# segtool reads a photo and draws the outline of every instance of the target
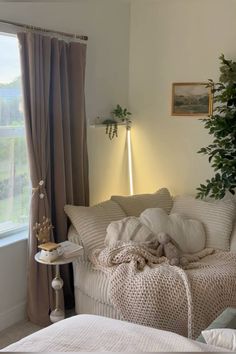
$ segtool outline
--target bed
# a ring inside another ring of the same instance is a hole
[[[178,351],[183,352],[222,352],[221,348],[216,347],[188,339],[179,335],[173,333],[113,319],[91,315],[78,315],[68,319],[58,322],[27,337],[3,349],[2,352],[86,352],[90,351],[103,352],[105,351],[118,352],[124,351],[129,352],[174,352]]]

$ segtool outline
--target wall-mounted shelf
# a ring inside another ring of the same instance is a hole
[[[100,123],[93,123],[95,124],[90,124],[90,127],[95,128],[106,127],[106,124]],[[124,122],[120,123],[117,123],[117,126],[124,126],[128,125]]]

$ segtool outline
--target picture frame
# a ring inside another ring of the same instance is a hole
[[[172,84],[172,107],[171,116],[195,116],[197,117],[202,116],[211,116],[212,114],[213,104],[211,88],[207,87],[207,82],[178,82]]]

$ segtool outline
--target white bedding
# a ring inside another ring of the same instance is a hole
[[[124,351],[169,352],[173,351],[218,352],[222,351],[222,349],[194,341],[173,333],[142,326],[122,321],[91,315],[78,315],[54,324],[31,335],[3,349],[2,352],[61,352],[96,351],[108,351],[117,352]]]

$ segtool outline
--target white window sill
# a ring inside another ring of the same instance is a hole
[[[17,231],[13,234],[0,238],[0,248],[3,247],[25,240],[29,239],[28,238],[28,229],[24,229],[26,230]]]

